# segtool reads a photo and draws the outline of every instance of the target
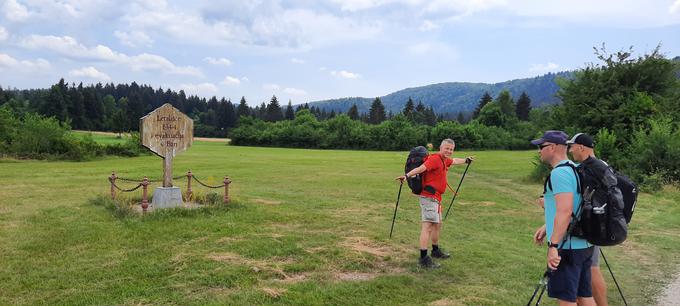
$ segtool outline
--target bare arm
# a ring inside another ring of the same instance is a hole
[[[571,217],[573,210],[573,193],[567,192],[562,193],[555,194],[556,206],[556,215],[554,221],[554,225],[552,234],[550,238],[550,243],[560,243],[564,237],[571,219]]]
[[[424,163],[418,167],[413,169],[404,175],[400,176],[395,179],[399,180],[403,180],[407,178],[407,177],[411,177],[424,172],[427,170],[427,169]]]

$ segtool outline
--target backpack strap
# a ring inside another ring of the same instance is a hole
[[[573,230],[580,217],[583,206],[584,205],[580,205],[575,214],[572,210],[571,216],[571,220],[568,226],[565,234],[562,241],[557,249],[562,249],[562,248],[568,239],[571,246],[571,233]],[[572,169],[576,179],[577,185],[577,193],[582,194],[581,183],[579,175],[575,166],[571,162],[567,162],[558,165],[554,168],[565,167],[569,167]],[[544,183],[544,195],[548,189],[552,191],[551,175],[549,174]]]
[[[575,166],[569,162],[568,162],[557,165],[555,168],[563,167],[567,166],[571,168],[573,171],[576,179],[577,185],[577,193],[582,193],[580,177]],[[546,193],[548,189],[552,191],[551,175],[549,174],[544,183],[544,189],[543,194],[545,194]]]

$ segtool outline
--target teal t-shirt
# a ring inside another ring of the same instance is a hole
[[[556,167],[551,171],[550,178],[552,186],[552,190],[548,187],[544,196],[544,201],[547,239],[549,240],[553,232],[554,226],[554,221],[556,213],[556,208],[555,194],[568,192],[573,194],[573,213],[576,214],[581,202],[581,196],[577,191],[577,179],[574,172],[571,167],[564,166],[562,167]],[[591,246],[586,240],[576,237],[568,237],[566,242],[562,248],[565,249],[580,249],[587,248]],[[575,165],[572,161],[564,160],[558,163],[558,165],[568,163]],[[562,245],[562,240],[558,244]]]

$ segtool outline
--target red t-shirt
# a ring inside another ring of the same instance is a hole
[[[454,161],[450,158],[446,158],[439,154],[433,154],[428,156],[424,163],[426,170],[423,180],[423,186],[424,188],[420,195],[436,199],[440,204],[442,199],[441,195],[446,192],[447,180],[447,175],[448,169]],[[433,187],[435,189],[435,193],[430,193],[424,189],[428,185]]]

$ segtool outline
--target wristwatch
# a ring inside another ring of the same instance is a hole
[[[557,248],[560,246],[556,243],[549,242],[548,245],[549,248],[554,248],[552,247]]]

